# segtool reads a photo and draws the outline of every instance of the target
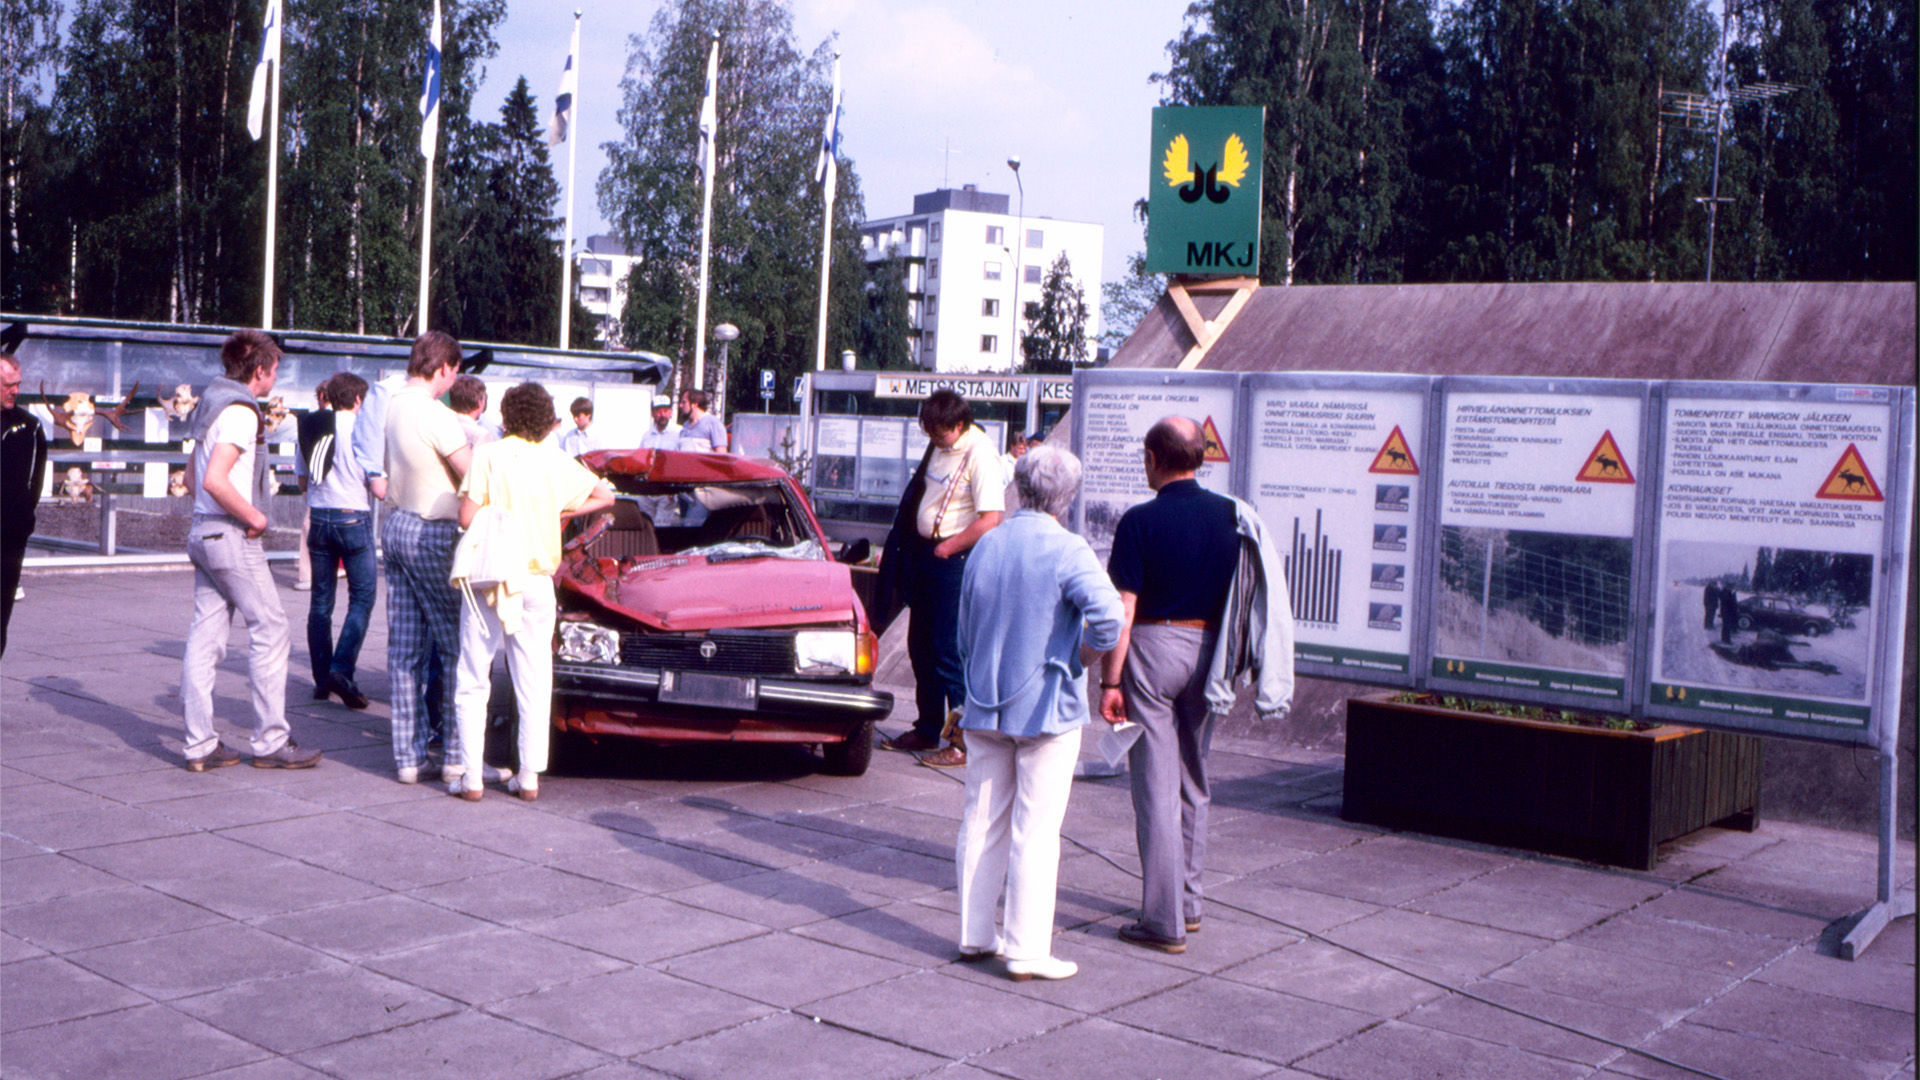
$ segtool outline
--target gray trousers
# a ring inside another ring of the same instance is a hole
[[[242,525],[229,518],[195,518],[188,540],[188,554],[195,571],[193,609],[185,643],[181,687],[186,734],[185,756],[190,760],[210,754],[218,744],[212,697],[217,665],[226,652],[231,619],[237,612],[248,626],[250,687],[255,723],[250,747],[256,757],[274,754],[288,741],[289,727],[285,712],[286,677],[290,646],[288,623],[259,539],[246,539]]]
[[[1143,883],[1141,922],[1152,932],[1174,939],[1184,938],[1184,919],[1200,917],[1210,790],[1205,766],[1214,725],[1205,701],[1206,658],[1211,653],[1215,632],[1189,627],[1135,625],[1122,682],[1129,718],[1142,724],[1143,731],[1130,752],[1131,783]]]

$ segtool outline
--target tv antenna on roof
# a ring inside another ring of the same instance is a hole
[[[943,140],[942,152],[943,156],[943,172],[941,188],[946,189],[950,187],[950,170],[951,156],[960,152],[951,148],[950,136],[945,136]]]
[[[1661,115],[1681,121],[1693,131],[1714,136],[1714,152],[1710,196],[1695,198],[1708,207],[1708,243],[1704,281],[1712,282],[1718,205],[1732,200],[1719,196],[1721,152],[1730,109],[1739,104],[1763,104],[1801,89],[1798,84],[1764,81],[1738,86],[1730,86],[1727,70],[1727,47],[1731,29],[1732,15],[1730,5],[1723,5],[1723,21],[1714,89],[1706,94],[1684,91],[1667,91]]]

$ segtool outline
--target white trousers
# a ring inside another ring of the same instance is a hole
[[[967,730],[967,774],[966,797],[956,848],[961,922],[961,948],[970,952],[995,948],[995,910],[1004,893],[1004,929],[997,943],[1008,960],[1036,960],[1050,957],[1061,830],[1081,738],[1081,728],[1057,735],[1015,739],[993,732]]]
[[[518,709],[517,741],[520,773],[540,773],[547,769],[553,685],[552,648],[557,606],[552,579],[531,576],[520,583],[524,609],[520,632],[507,635],[496,611],[477,595],[478,605],[460,604],[459,653],[454,704],[462,759],[470,785],[480,783],[493,660],[504,644]]]

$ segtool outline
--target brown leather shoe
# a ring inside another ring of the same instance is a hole
[[[941,749],[918,756],[919,764],[934,768],[962,768],[967,764],[967,758],[964,749],[951,745]]]
[[[885,750],[909,753],[918,753],[939,749],[939,743],[924,737],[915,730],[911,729],[899,735],[881,742],[880,747]]]
[[[186,761],[186,769],[191,772],[202,772],[212,769],[235,765],[242,759],[240,754],[223,743],[219,743],[211,752],[198,758],[191,758]]]

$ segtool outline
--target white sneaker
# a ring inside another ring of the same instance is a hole
[[[538,799],[538,773],[524,773],[509,780],[507,784],[508,791],[516,795],[524,801],[534,801]]]
[[[420,767],[410,766],[406,767],[398,767],[396,774],[397,781],[402,784],[409,785],[417,784],[421,776],[422,771]]]
[[[1005,964],[1010,977],[1015,981],[1027,981],[1032,979],[1051,980],[1064,980],[1077,974],[1077,963],[1053,957],[1045,957],[1031,960],[1010,960]]]

